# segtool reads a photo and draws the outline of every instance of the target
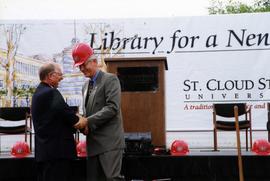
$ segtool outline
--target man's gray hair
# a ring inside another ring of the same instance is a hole
[[[97,58],[94,54],[88,58],[87,61],[95,61],[93,60],[97,61]]]
[[[54,72],[58,64],[57,64],[53,62],[49,62],[51,63],[47,63],[41,66],[39,70],[39,77],[41,81],[45,80],[48,75],[52,72]]]

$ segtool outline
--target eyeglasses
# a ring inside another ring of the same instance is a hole
[[[55,72],[51,72],[57,74],[59,76],[63,76],[63,73],[54,71]]]

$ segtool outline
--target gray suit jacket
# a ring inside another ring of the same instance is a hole
[[[92,156],[109,151],[119,149],[123,149],[125,145],[124,139],[124,135],[121,110],[121,90],[120,83],[116,75],[111,74],[100,71],[97,78],[93,89],[90,94],[86,107],[85,106],[85,99],[87,94],[89,81],[84,84],[82,92],[83,94],[83,111],[88,120],[89,133],[87,136],[87,148],[88,156]]]

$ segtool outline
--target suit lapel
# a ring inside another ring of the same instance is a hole
[[[86,114],[86,112],[85,108],[86,110],[85,105],[86,97],[88,89],[89,80],[85,83],[83,91],[83,107],[82,105],[83,109],[83,113]]]

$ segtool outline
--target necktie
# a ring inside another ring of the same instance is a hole
[[[89,96],[93,88],[94,82],[93,80],[90,80],[88,86],[87,95],[86,96],[85,103],[85,107],[86,107],[88,102]]]

